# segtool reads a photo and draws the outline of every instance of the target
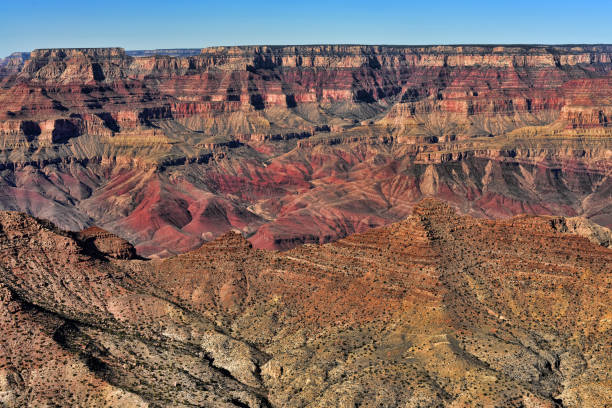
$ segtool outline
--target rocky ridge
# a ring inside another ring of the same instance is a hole
[[[457,215],[453,208],[437,200],[425,200],[403,221],[323,245],[304,245],[286,252],[258,251],[238,233],[229,232],[196,250],[162,260],[128,260],[91,256],[83,242],[49,224],[18,213],[0,212],[0,397],[4,405],[173,406],[409,406],[599,407],[612,403],[609,387],[611,326],[609,317],[612,251],[577,235],[558,230],[559,218],[524,216],[494,221]]]

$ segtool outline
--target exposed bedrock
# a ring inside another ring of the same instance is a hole
[[[603,226],[612,227],[612,183],[610,177],[612,154],[612,69],[611,46],[436,46],[429,47],[331,46],[281,47],[214,47],[195,52],[126,53],[122,48],[34,50],[28,58],[11,57],[0,79],[0,208],[27,212],[76,231],[95,224],[130,241],[143,256],[165,256],[190,249],[230,230],[241,231],[256,247],[286,249],[301,243],[324,242],[402,219],[423,196],[434,196],[449,201],[462,212],[485,217],[502,217],[522,213],[583,217]]]
[[[91,227],[75,234],[76,239],[81,242],[90,255],[95,256],[99,255],[108,256],[118,259],[132,259],[136,257],[136,252],[133,246],[128,242],[123,239],[100,228],[96,227]]]

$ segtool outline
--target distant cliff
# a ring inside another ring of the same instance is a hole
[[[161,55],[165,55],[173,57],[182,57],[195,56],[201,53],[201,49],[157,49],[155,50],[130,50],[126,51],[127,55],[135,57],[150,56]]]
[[[16,52],[5,58],[0,58],[0,77],[6,76],[12,74],[19,72],[26,60],[30,58],[30,53],[24,52]]]
[[[162,256],[192,248],[228,230],[241,230],[258,248],[287,248],[306,242],[324,242],[401,219],[422,196],[435,196],[455,203],[462,212],[493,218],[522,213],[582,216],[607,227],[612,226],[612,185],[610,169],[612,154],[612,45],[404,46],[306,45],[302,46],[253,46],[174,50],[126,51],[121,48],[35,49],[28,58],[18,54],[5,64],[0,83],[0,168],[3,172],[0,208],[17,209],[49,218],[66,228],[79,229],[95,223],[134,242],[141,254]]]

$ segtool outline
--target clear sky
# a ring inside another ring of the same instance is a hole
[[[223,0],[208,1],[178,0],[0,0],[0,57],[15,51],[29,51],[35,48],[120,46],[128,49],[197,48],[214,45],[356,43],[363,44],[398,44],[535,43],[552,44],[575,43],[612,43],[612,0],[490,0],[486,1],[454,0],[393,1],[373,0],[284,0],[265,1]]]

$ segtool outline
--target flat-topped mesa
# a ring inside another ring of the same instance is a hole
[[[612,45],[556,46],[525,45],[517,46],[390,46],[368,45],[302,45],[298,46],[249,46],[211,47],[202,49],[201,56],[233,66],[240,60],[253,60],[255,68],[270,68],[274,66],[297,67],[330,67],[357,68],[365,65],[375,68],[406,66],[433,67],[487,66],[500,67],[519,66],[526,67],[575,65],[579,64],[610,63],[612,59]]]
[[[131,57],[127,56],[124,49],[116,47],[117,48],[73,48],[37,49],[31,52],[30,58],[24,65],[18,77],[21,81],[44,82],[60,84],[73,83],[87,83],[103,80],[108,77],[115,78],[126,77],[125,70],[129,65]]]
[[[127,55],[124,49],[120,47],[108,47],[104,48],[64,48],[36,49],[30,53],[30,59],[38,59],[61,60],[76,56],[85,56],[96,59],[123,58],[127,56]]]

